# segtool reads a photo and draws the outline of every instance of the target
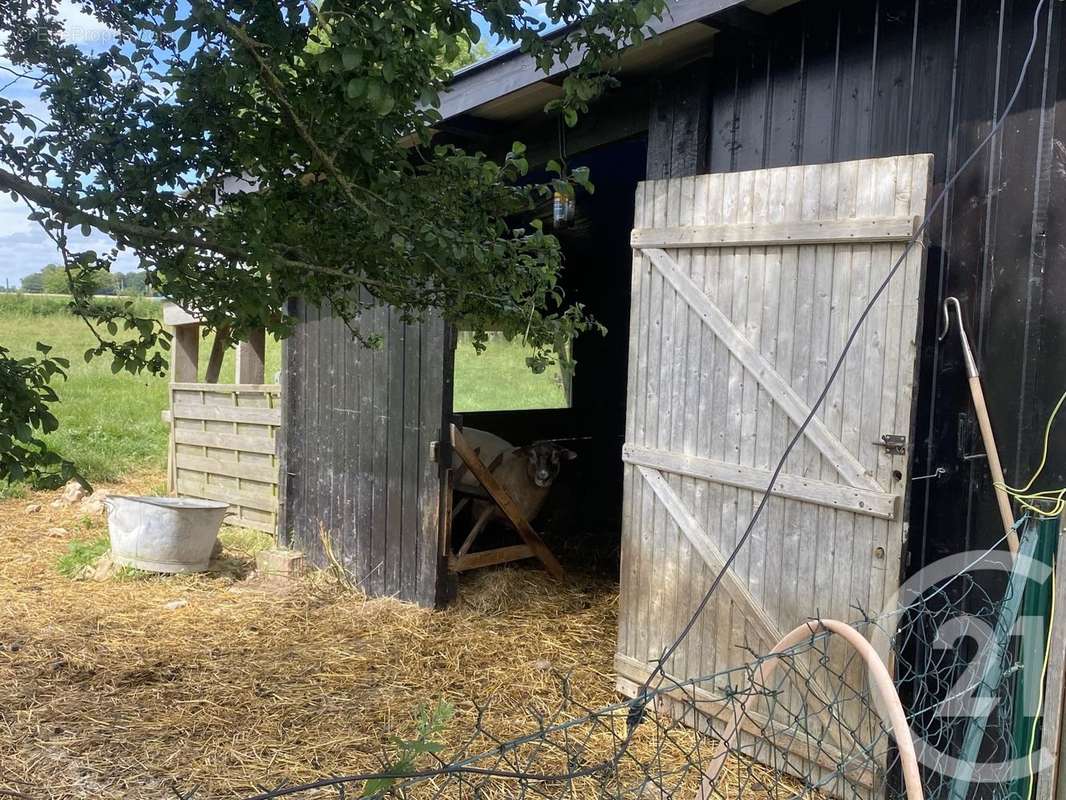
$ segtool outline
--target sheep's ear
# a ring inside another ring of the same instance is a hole
[[[560,449],[560,458],[565,461],[571,461],[576,459],[578,455],[575,451],[568,449]]]

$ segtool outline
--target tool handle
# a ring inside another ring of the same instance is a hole
[[[1003,487],[1005,481],[994,437],[979,375],[972,375],[968,380],[993,482],[997,502],[1009,549],[1012,554],[1016,556],[1019,550],[1019,540],[1014,525],[1014,519],[1009,496]]]

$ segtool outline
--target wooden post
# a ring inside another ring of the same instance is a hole
[[[197,382],[198,368],[199,324],[184,324],[175,327],[174,332],[172,354],[172,383],[193,383]]]
[[[199,349],[200,327],[195,317],[173,303],[165,302],[162,308],[163,323],[173,329],[171,360],[171,384],[190,383],[197,383]],[[164,421],[168,427],[168,461],[167,468],[169,493],[176,493],[176,447],[172,409],[174,392],[171,388],[168,394],[168,410],[163,412]]]
[[[162,308],[163,323],[167,326],[173,328],[172,367],[172,383],[196,383],[198,374],[199,330],[198,318],[173,303],[165,302]]]
[[[228,328],[219,328],[215,334],[208,364],[206,368],[205,379],[205,383],[218,383],[220,373],[225,353],[230,344],[229,332]]]
[[[236,358],[236,373],[235,382],[239,384],[265,384],[265,329],[260,328],[252,331],[247,340],[238,343]]]

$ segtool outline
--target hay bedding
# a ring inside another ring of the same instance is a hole
[[[536,727],[530,710],[547,713],[561,700],[559,673],[569,673],[572,698],[590,708],[616,702],[611,669],[616,621],[616,587],[588,581],[560,587],[535,570],[484,571],[468,580],[454,609],[436,613],[390,600],[369,600],[318,580],[291,591],[256,589],[219,575],[159,577],[100,582],[71,580],[60,575],[55,564],[73,538],[100,535],[103,522],[90,531],[78,528],[77,509],[52,509],[43,495],[41,512],[26,514],[27,499],[0,502],[0,797],[13,790],[34,798],[174,798],[173,786],[202,798],[243,796],[263,785],[305,781],[331,774],[378,769],[390,736],[411,734],[416,707],[446,699],[456,710],[443,738],[454,744],[469,736],[478,705],[492,701],[485,723],[499,738],[522,734]],[[147,491],[157,480],[152,475],[114,488],[126,493]],[[57,525],[72,531],[66,539],[44,533]]]

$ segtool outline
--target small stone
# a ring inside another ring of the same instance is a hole
[[[110,550],[99,558],[92,567],[87,568],[91,570],[85,579],[87,579],[99,582],[105,581],[111,578],[121,568],[115,564],[111,557]]]
[[[77,570],[73,576],[75,580],[84,581],[93,579],[95,571],[95,567],[92,565],[84,565]]]
[[[87,496],[87,492],[81,484],[76,481],[72,480],[65,485],[62,496],[62,500],[68,504],[72,504],[81,500]]]
[[[102,501],[94,497],[89,497],[82,500],[80,507],[80,512],[85,515],[94,516],[101,514],[104,510],[104,505]]]
[[[545,659],[538,659],[533,664],[534,668],[540,671],[549,671],[552,666],[551,662]]]
[[[66,507],[69,505],[64,499],[60,498],[53,501],[49,504],[52,508],[61,509]]]
[[[184,599],[177,599],[166,603],[163,607],[167,610],[177,610],[186,607],[188,604],[188,600]]]
[[[46,532],[49,537],[59,538],[64,537],[68,535],[68,530],[64,528],[60,527],[51,527]]]
[[[41,512],[42,506],[40,503],[31,503],[25,507],[25,513],[30,514]]]

